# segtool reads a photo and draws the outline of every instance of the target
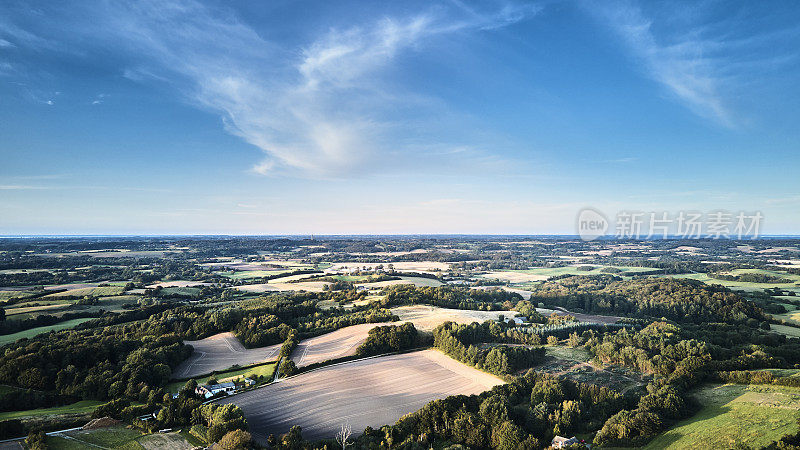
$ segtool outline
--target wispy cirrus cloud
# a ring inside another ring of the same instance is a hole
[[[740,88],[758,76],[754,74],[782,64],[779,57],[767,63],[754,59],[750,55],[760,53],[775,53],[752,51],[758,47],[774,45],[776,36],[763,33],[758,35],[737,34],[739,27],[736,23],[728,23],[721,27],[719,23],[700,17],[700,7],[691,10],[679,4],[671,5],[668,11],[675,16],[690,16],[686,24],[672,17],[648,16],[635,0],[621,0],[584,4],[590,11],[619,36],[642,66],[648,76],[665,87],[675,98],[696,114],[730,128],[736,127],[744,121],[733,104]]]
[[[653,31],[653,21],[645,16],[642,11],[636,4],[626,1],[604,2],[591,7],[623,40],[643,66],[647,74],[653,79],[663,85],[682,102],[697,114],[714,120],[726,126],[733,126],[734,120],[732,112],[726,104],[721,91],[723,81],[717,72],[715,60],[708,54],[711,49],[710,43],[690,36],[685,36],[674,42],[665,42],[657,39]]]
[[[102,7],[83,8],[61,22],[70,23],[70,31],[79,30],[74,38],[84,49],[87,42],[104,42],[127,55],[129,66],[124,69],[124,76],[134,81],[167,83],[197,105],[220,114],[228,131],[262,150],[267,157],[252,169],[263,174],[278,172],[327,177],[347,174],[378,160],[387,154],[403,151],[402,136],[413,135],[413,131],[397,110],[422,107],[413,92],[398,93],[385,82],[385,76],[400,55],[429,44],[430,40],[466,32],[487,32],[519,22],[536,14],[541,7],[515,0],[475,8],[460,2],[437,4],[416,13],[385,17],[345,27],[325,30],[297,49],[287,49],[268,40],[229,9],[210,6],[197,0],[180,0],[127,2],[111,0]],[[41,30],[27,31],[15,25],[7,32],[19,41],[55,49]],[[53,35],[61,37],[74,35],[62,32]],[[91,22],[93,26],[81,26],[83,22]]]

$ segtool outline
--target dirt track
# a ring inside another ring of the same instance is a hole
[[[354,355],[357,348],[367,337],[369,330],[376,326],[383,325],[391,325],[388,323],[372,323],[368,324],[361,324],[343,328],[320,336],[301,341],[295,350],[292,355],[292,359],[298,367],[305,366],[324,361],[347,356]]]
[[[294,377],[222,400],[221,403],[233,403],[241,407],[247,419],[251,433],[259,442],[265,443],[268,435],[286,433],[293,424],[302,427],[304,437],[311,439],[332,438],[343,423],[351,424],[354,434],[361,434],[367,425],[375,428],[395,422],[404,415],[417,410],[432,400],[458,394],[477,394],[503,382],[499,379],[462,364],[435,350],[426,350],[417,352],[363,360],[327,367]]]
[[[180,379],[193,377],[227,369],[234,365],[245,366],[277,359],[281,344],[253,349],[245,349],[232,332],[218,334],[199,341],[185,341],[194,347],[194,352],[191,357],[179,365],[173,373],[172,378]]]

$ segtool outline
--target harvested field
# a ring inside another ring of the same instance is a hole
[[[404,415],[417,410],[432,400],[458,394],[477,394],[502,383],[500,379],[453,360],[436,350],[425,351],[361,360],[327,367],[303,374],[222,400],[221,403],[233,403],[241,407],[247,419],[250,430],[256,440],[264,444],[268,435],[286,433],[293,424],[302,427],[304,437],[311,439],[333,438],[342,423],[351,424],[354,433],[359,434],[368,426],[375,428],[395,422]]]
[[[472,289],[489,290],[500,289],[504,291],[509,292],[516,293],[522,296],[522,298],[526,300],[530,300],[532,292],[527,290],[505,286],[477,286]]]
[[[54,304],[35,306],[27,306],[11,308],[6,309],[6,316],[10,316],[14,315],[31,313],[42,312],[52,312],[51,310],[57,309],[61,309],[69,307],[71,305],[68,303],[58,303]]]
[[[296,283],[280,282],[274,282],[270,283],[262,283],[246,285],[234,286],[235,289],[246,292],[257,293],[283,291],[297,291],[322,292],[325,285],[329,283],[325,282],[300,282]],[[281,282],[286,278],[280,278]]]
[[[369,323],[347,327],[319,336],[301,341],[295,351],[293,352],[292,359],[298,367],[305,366],[337,358],[354,355],[357,348],[367,337],[369,330],[380,325],[387,325],[387,323]]]
[[[338,263],[334,263],[324,271],[329,272],[338,272],[358,270],[374,270],[378,266],[382,266],[386,270],[390,263],[396,271],[405,272],[417,272],[432,273],[438,270],[443,271],[449,270],[450,266],[449,263],[433,261],[407,261],[403,262],[381,263],[347,262]]]
[[[270,283],[276,286],[281,290],[288,291],[298,291],[321,292],[323,291],[325,286],[330,283],[323,281],[310,281],[306,282],[297,282],[293,283],[283,282]]]
[[[420,277],[403,276],[398,280],[392,280],[370,283],[360,283],[359,285],[369,288],[381,288],[389,286],[405,284],[412,284],[418,287],[433,287],[442,286],[444,283],[436,279]]]
[[[282,290],[277,286],[273,284],[263,283],[258,283],[260,284],[255,284],[235,286],[234,288],[241,291],[253,293],[274,292]]]
[[[172,374],[172,378],[181,379],[195,377],[217,371],[222,371],[230,368],[235,365],[246,366],[268,361],[277,357],[281,344],[253,349],[245,349],[239,340],[230,332],[215,335],[199,341],[186,341],[185,343],[193,346],[194,352],[190,358],[180,364]]]
[[[516,311],[481,311],[452,309],[423,305],[416,305],[414,306],[403,306],[391,309],[393,313],[399,316],[401,321],[408,322],[412,322],[417,329],[424,330],[432,330],[442,323],[449,321],[464,324],[475,322],[481,323],[487,320],[498,320],[499,316],[512,317],[516,315]]]

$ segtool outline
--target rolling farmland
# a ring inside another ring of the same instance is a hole
[[[483,311],[451,309],[425,305],[417,305],[413,306],[404,306],[393,308],[392,312],[400,317],[401,321],[413,323],[417,329],[430,331],[442,323],[449,321],[464,324],[475,322],[481,323],[487,320],[497,320],[500,315],[507,317],[512,317],[517,313],[514,311]]]
[[[435,350],[424,351],[362,360],[327,367],[294,377],[222,400],[221,403],[233,403],[242,408],[254,437],[263,444],[269,434],[286,433],[292,425],[301,425],[304,437],[315,439],[333,437],[342,423],[351,424],[354,433],[360,434],[367,425],[375,428],[395,422],[404,415],[417,410],[430,401],[458,394],[477,394],[502,383],[500,379],[462,364]]]
[[[193,345],[194,351],[191,357],[179,365],[174,372],[172,377],[178,379],[191,378],[217,371],[225,370],[235,365],[245,366],[267,361],[277,357],[281,344],[247,350],[231,332],[218,334],[199,341],[186,341],[186,344]]]
[[[367,324],[361,324],[343,328],[326,334],[302,341],[300,343],[293,353],[292,359],[298,367],[305,366],[337,358],[354,355],[357,348],[367,337],[370,329],[380,325],[386,325],[386,323],[371,323]]]

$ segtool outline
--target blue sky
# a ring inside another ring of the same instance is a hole
[[[487,2],[163,1],[34,2],[7,0],[0,5],[0,234],[126,234],[573,233],[577,210],[590,205],[611,215],[620,210],[662,211],[699,210],[762,211],[766,234],[800,234],[800,113],[800,7],[794,2],[491,1]]]

